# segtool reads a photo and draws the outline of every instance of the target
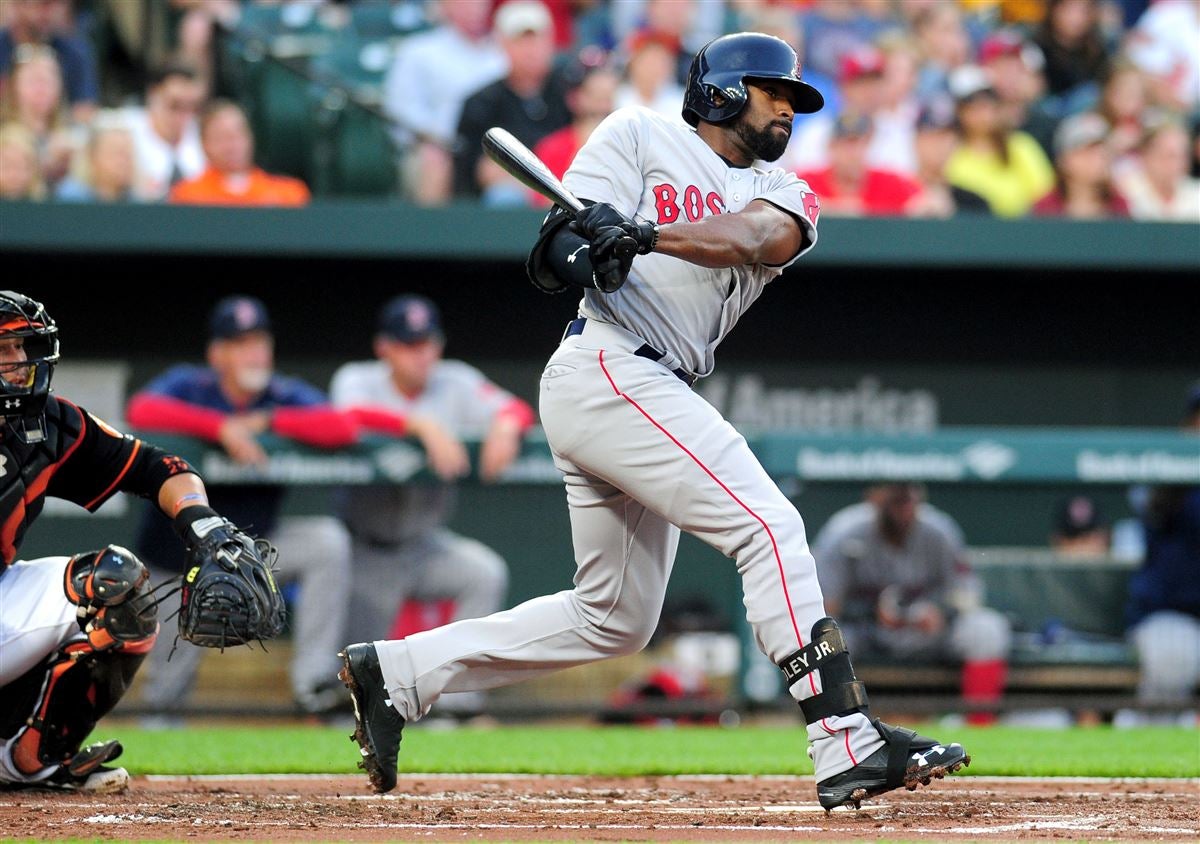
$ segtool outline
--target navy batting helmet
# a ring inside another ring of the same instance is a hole
[[[689,71],[683,106],[683,118],[694,127],[701,121],[719,123],[737,116],[745,106],[748,96],[746,80],[777,80],[785,83],[792,89],[796,113],[814,113],[823,107],[825,101],[819,91],[801,80],[799,60],[795,51],[783,40],[766,34],[750,32],[721,36],[708,43],[695,56]]]

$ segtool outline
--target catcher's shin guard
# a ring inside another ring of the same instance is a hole
[[[0,737],[13,739],[10,745],[11,763],[18,774],[31,777],[52,766],[70,764],[80,752],[80,747],[100,719],[113,708],[127,690],[146,654],[112,650],[97,652],[88,641],[81,639],[70,643],[0,691],[4,706],[0,716]]]
[[[859,807],[861,800],[902,787],[911,790],[970,764],[970,758],[959,743],[943,744],[902,727],[892,726],[876,718],[862,724],[862,729],[874,728],[884,745],[846,770],[817,783],[819,803],[827,810],[843,805]],[[807,723],[812,724],[830,717],[869,713],[865,687],[855,676],[841,632],[833,618],[823,618],[814,625],[810,643],[779,663],[790,687],[820,669],[821,691],[800,703]]]

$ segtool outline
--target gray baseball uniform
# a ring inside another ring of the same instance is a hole
[[[453,488],[447,484],[354,487],[344,491],[341,512],[352,536],[354,566],[348,629],[351,641],[366,641],[386,634],[400,605],[408,598],[427,601],[453,598],[455,605],[454,620],[485,615],[499,609],[507,591],[508,569],[502,558],[487,546],[444,528],[453,506]],[[336,371],[330,389],[332,402],[338,407],[378,406],[410,416],[417,415],[431,417],[459,438],[483,438],[495,417],[518,401],[466,363],[443,359],[434,368],[425,389],[417,396],[404,395],[393,383],[387,365],[381,361],[348,363]]]
[[[954,658],[970,661],[1006,658],[1011,644],[1011,628],[1003,615],[974,601],[963,603],[962,593],[974,591],[974,576],[965,568],[957,525],[951,531],[945,527],[948,517],[939,511],[921,513],[901,546],[884,540],[869,504],[872,516],[847,525],[827,540],[823,531],[815,548],[820,583],[827,598],[841,605],[839,613],[845,638],[855,653],[918,658]],[[935,604],[950,621],[943,631],[928,633],[913,628],[885,629],[876,620],[876,609],[885,591],[894,596],[900,610],[920,600]]]
[[[540,414],[554,458],[565,479],[577,569],[574,589],[532,600],[505,612],[376,645],[387,689],[398,712],[408,720],[420,718],[443,693],[488,688],[644,648],[656,627],[682,528],[734,560],[742,579],[747,617],[759,647],[777,663],[804,646],[815,622],[826,615],[801,516],[759,463],[740,434],[672,370],[705,376],[713,370],[715,349],[745,311],[803,250],[782,266],[754,265],[712,270],[659,253],[636,257],[625,285],[611,295],[586,290],[577,321],[549,361],[541,379]],[[805,183],[785,171],[730,166],[689,127],[638,107],[610,114],[581,149],[563,181],[579,198],[612,204],[619,212],[664,224],[741,211],[760,198],[790,213],[815,243],[819,204]],[[844,771],[883,745],[879,734],[861,712],[809,724],[818,781]],[[819,694],[821,682],[817,671],[792,687],[800,700]],[[661,353],[647,356],[647,344]]]

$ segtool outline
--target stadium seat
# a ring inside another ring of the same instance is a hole
[[[329,194],[340,196],[390,196],[398,193],[399,171],[395,146],[386,121],[376,114],[350,103],[338,115],[328,130],[325,164],[319,174]]]
[[[338,39],[330,49],[312,59],[310,67],[314,74],[327,84],[344,86],[356,101],[369,105],[377,105],[381,102],[383,82],[393,57],[392,45],[385,39],[356,37],[348,33]]]
[[[422,4],[413,0],[401,0],[401,2],[391,2],[387,0],[360,0],[351,7],[350,27],[360,38],[371,39],[397,39],[429,27],[430,23]]]
[[[301,72],[278,61],[267,59],[260,62],[251,77],[251,84],[245,92],[245,102],[256,139],[256,158],[261,166],[271,172],[289,174],[312,184],[312,151],[316,136],[316,128],[311,109],[310,90],[313,84]]]
[[[327,49],[334,42],[339,22],[321,9],[311,4],[242,4],[241,14],[234,30],[234,36],[240,40],[258,40],[267,45],[268,52],[277,57],[311,56]]]

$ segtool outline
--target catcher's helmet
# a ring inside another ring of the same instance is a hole
[[[40,422],[49,393],[54,368],[59,359],[59,347],[56,323],[46,312],[42,304],[20,293],[6,290],[0,292],[0,343],[19,337],[22,358],[0,351],[0,415],[9,420],[24,419],[27,424],[23,426],[27,435],[34,429],[41,429]]]
[[[683,106],[683,118],[694,127],[701,121],[718,123],[737,117],[749,99],[745,80],[777,80],[787,83],[793,91],[796,113],[814,113],[824,106],[824,98],[818,90],[802,81],[799,60],[795,51],[784,40],[762,33],[748,32],[721,36],[708,43],[696,55],[689,70]]]

